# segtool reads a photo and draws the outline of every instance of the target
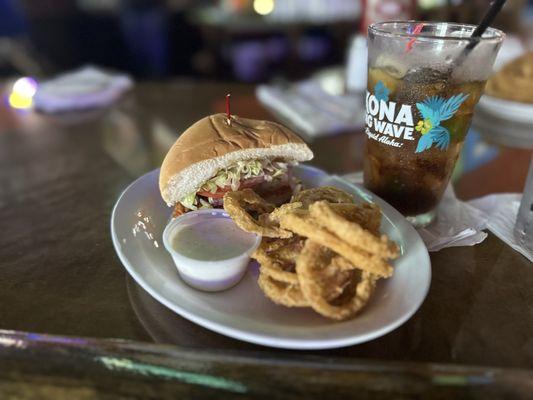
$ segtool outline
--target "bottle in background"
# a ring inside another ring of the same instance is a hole
[[[365,36],[361,34],[356,34],[351,40],[348,52],[346,68],[346,91],[349,93],[364,93],[367,88],[367,53],[368,49],[367,44],[367,40]]]

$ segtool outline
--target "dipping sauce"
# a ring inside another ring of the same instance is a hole
[[[256,238],[252,235],[239,229],[231,219],[222,217],[220,218],[214,218],[204,219],[175,231],[174,235],[171,240],[173,249],[184,256],[197,260],[208,261],[214,261],[230,259],[241,255],[254,246]]]
[[[260,244],[262,237],[241,230],[223,209],[208,209],[189,212],[174,219],[169,222],[163,233],[163,242],[166,249],[170,254],[182,280],[192,287],[206,291],[218,291],[227,289],[237,284],[246,273],[250,260],[250,256]]]

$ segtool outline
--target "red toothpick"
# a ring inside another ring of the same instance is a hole
[[[231,94],[228,93],[226,96],[226,111],[228,124],[231,124],[231,115],[230,104],[230,100]]]
[[[424,26],[424,23],[418,23],[413,30],[412,35],[418,35],[422,30]],[[407,44],[406,48],[406,52],[407,52],[411,51],[414,43],[415,43],[416,39],[416,37],[412,37]]]

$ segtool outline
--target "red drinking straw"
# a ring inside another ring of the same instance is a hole
[[[422,30],[424,26],[424,23],[418,23],[413,30],[412,35],[418,35]],[[406,52],[407,52],[411,51],[414,43],[415,43],[416,39],[416,37],[414,37],[410,39],[406,46]]]
[[[226,112],[228,120],[229,122],[231,119],[230,102],[230,98],[231,94],[227,94],[226,97]]]

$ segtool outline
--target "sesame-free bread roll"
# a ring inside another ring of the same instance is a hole
[[[258,160],[265,159],[302,162],[313,158],[313,153],[300,137],[287,128],[274,122],[249,119],[232,116],[230,124],[226,115],[221,113],[206,117],[198,121],[186,130],[177,140],[166,155],[160,170],[159,185],[162,197],[168,205],[173,205],[179,201],[186,195],[197,190],[220,170],[228,167],[240,160]]]

